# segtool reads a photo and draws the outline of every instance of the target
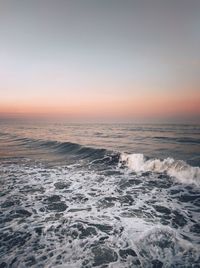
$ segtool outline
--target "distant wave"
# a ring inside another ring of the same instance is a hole
[[[23,146],[38,149],[36,148],[51,150],[49,151],[58,154],[68,155],[71,157],[78,159],[88,159],[91,161],[97,161],[99,164],[100,162],[104,163],[108,163],[117,164],[119,159],[119,153],[115,153],[111,151],[101,148],[96,148],[88,146],[85,146],[77,143],[69,142],[64,142],[48,140],[37,139],[22,137],[18,137],[13,135],[12,137],[12,141],[16,142],[18,146]]]
[[[194,144],[198,144],[199,146],[200,142],[200,139],[191,137],[166,137],[158,136],[153,138],[156,140],[162,140],[166,142],[171,141],[169,142],[181,143]]]
[[[185,162],[181,160],[175,160],[172,158],[167,158],[163,160],[157,159],[148,159],[142,154],[130,154],[122,153],[119,161],[120,165],[123,165],[136,172],[149,172],[165,173],[171,177],[173,177],[183,183],[193,183],[199,186],[200,186],[200,168],[198,167],[193,167],[189,165]]]

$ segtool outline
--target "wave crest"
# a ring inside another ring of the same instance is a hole
[[[132,154],[122,153],[120,156],[120,162],[119,160],[120,165],[123,165],[136,172],[150,172],[167,173],[170,177],[174,177],[175,178],[183,183],[193,183],[199,186],[200,186],[200,168],[198,167],[193,167],[181,160],[175,160],[172,158],[167,158],[163,160],[157,159],[148,159],[142,154]]]

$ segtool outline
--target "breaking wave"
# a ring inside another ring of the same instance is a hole
[[[132,171],[137,173],[144,172],[149,172],[164,173],[171,177],[176,178],[180,183],[194,184],[200,187],[200,167],[191,166],[183,160],[176,160],[170,157],[163,159],[157,159],[149,158],[144,155],[139,153],[135,153],[131,154],[108,150],[103,148],[98,148],[87,146],[82,145],[77,143],[69,142],[65,142],[49,140],[35,139],[25,137],[21,137],[14,135],[9,134],[9,138],[11,138],[18,145],[30,148],[38,149],[42,149],[46,150],[51,153],[70,157],[71,159],[80,160],[84,159],[88,160],[90,164],[101,165],[113,165],[121,167],[128,167]],[[1,135],[6,135],[6,133],[1,133]]]
[[[126,166],[131,170],[137,172],[150,172],[165,173],[171,177],[173,177],[183,183],[193,183],[199,186],[200,184],[200,168],[191,166],[185,162],[181,160],[175,160],[172,158],[167,158],[163,160],[157,159],[150,159],[146,158],[143,154],[132,154],[122,153],[120,157],[120,166],[122,165]]]

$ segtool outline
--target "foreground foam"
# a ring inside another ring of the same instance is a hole
[[[185,162],[181,160],[175,160],[172,158],[167,158],[163,160],[157,159],[148,159],[142,154],[130,154],[122,153],[120,156],[120,162],[119,160],[120,165],[124,165],[128,167],[130,169],[136,172],[149,172],[168,173],[166,174],[177,179],[181,182],[186,183],[192,183],[197,185],[200,186],[200,168],[198,167],[193,167],[189,165]]]
[[[163,267],[163,263],[165,267],[184,267],[179,264],[183,262],[185,267],[191,267],[191,260],[194,265],[199,262],[199,253],[197,249],[191,243],[180,238],[176,231],[169,227],[161,226],[156,226],[144,232],[140,238],[136,243],[138,254],[143,257],[142,260],[143,267]],[[159,257],[162,256],[162,258]]]
[[[177,184],[166,175],[166,180],[158,179],[157,173],[146,174],[124,172],[113,165],[107,166],[110,170],[97,170],[77,165],[49,167],[42,163],[26,159],[19,159],[15,161],[11,159],[6,159],[0,163],[0,173],[2,177],[2,192],[0,196],[1,230],[0,235],[2,243],[0,247],[1,255],[0,267],[73,267],[111,267],[115,268],[134,267],[176,267],[190,267],[190,263],[198,264],[200,259],[199,244],[199,208],[198,203],[200,192],[196,187],[187,187],[183,184]],[[191,241],[193,246],[187,243]]]

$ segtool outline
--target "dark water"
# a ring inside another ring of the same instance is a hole
[[[87,124],[42,123],[14,122],[10,123],[0,122],[0,261],[0,267],[155,267],[200,267],[200,126],[190,125],[165,125]]]

